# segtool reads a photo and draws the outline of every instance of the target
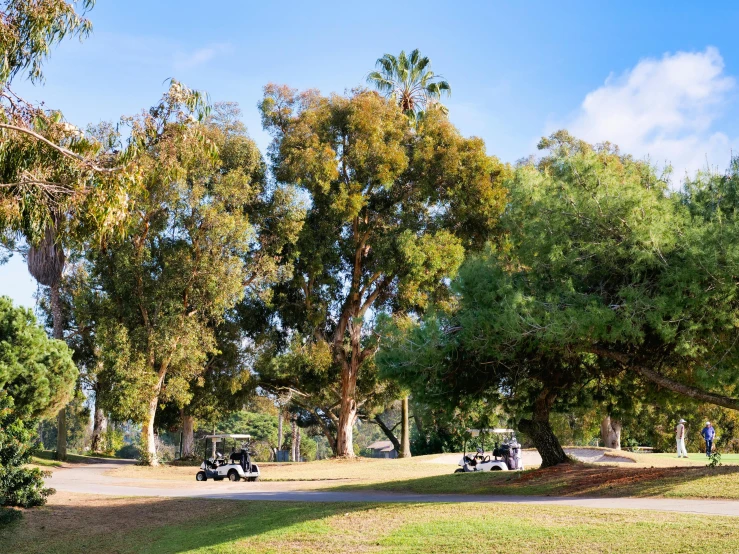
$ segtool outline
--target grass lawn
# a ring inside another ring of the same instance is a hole
[[[555,496],[620,496],[739,499],[739,466],[728,465],[712,469],[706,467],[705,460],[677,460],[654,454],[637,455],[639,464],[602,465],[572,464],[544,470],[530,470],[523,472],[497,472],[454,474],[455,465],[430,463],[436,456],[424,456],[407,459],[391,460],[362,458],[351,460],[325,460],[307,463],[260,464],[262,482],[288,482],[293,484],[290,490],[310,489],[351,490],[373,490],[427,494],[489,494]],[[121,479],[132,478],[193,483],[196,469],[189,467],[163,466],[152,468],[130,465],[107,473]],[[653,465],[646,466],[644,461],[651,461]]]
[[[33,464],[36,465],[52,467],[60,467],[65,463],[69,463],[73,464],[78,463],[94,463],[100,459],[117,459],[113,456],[100,455],[88,456],[68,453],[66,462],[62,462],[55,460],[53,451],[38,451],[33,457]]]
[[[643,468],[573,464],[559,466],[543,470],[539,469],[522,472],[490,472],[451,474],[370,484],[347,484],[334,488],[338,490],[376,490],[402,492],[449,494],[489,494],[557,496],[658,497],[739,499],[739,467],[732,466],[709,468],[703,466],[687,467],[665,467]]]
[[[723,454],[722,452],[721,459],[722,464],[733,465],[739,465],[739,454],[731,453]],[[688,460],[698,462],[704,464],[708,462],[708,460],[705,453],[690,453]],[[668,459],[677,461],[678,459],[675,453],[660,453],[654,454],[645,455],[650,457],[653,456],[661,460]],[[641,459],[643,459],[642,455]]]
[[[390,504],[386,505],[255,502],[191,499],[116,498],[58,493],[46,507],[26,511],[22,520],[0,530],[0,541],[4,551],[16,554],[47,553],[63,554],[99,552],[114,553],[254,553],[281,552],[300,553],[363,552],[455,553],[471,551],[548,552],[619,552],[732,552],[739,543],[739,526],[736,518],[641,511],[593,510],[570,507],[432,504]],[[706,529],[710,529],[710,540],[703,540]]]
[[[345,460],[334,459],[303,463],[259,463],[261,481],[326,481],[326,485],[330,486],[342,481],[348,481],[366,484],[391,480],[400,480],[431,476],[435,476],[452,473],[455,467],[447,464],[428,463],[439,455],[431,455],[398,460],[363,458]],[[131,465],[111,471],[107,474],[117,477],[169,480],[192,482],[197,469],[193,467],[167,465],[154,468]]]

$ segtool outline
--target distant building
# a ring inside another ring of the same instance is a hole
[[[387,440],[382,441],[375,441],[366,448],[371,452],[371,457],[376,458],[391,458],[393,459],[398,457],[398,452],[394,447],[391,441]]]

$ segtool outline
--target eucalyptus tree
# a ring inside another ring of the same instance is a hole
[[[338,400],[335,454],[353,457],[352,428],[361,407],[357,389],[361,374],[369,368],[378,342],[371,339],[371,318],[378,313],[422,309],[435,299],[444,299],[448,292],[446,279],[455,275],[467,249],[484,244],[495,228],[506,197],[500,182],[508,169],[495,158],[487,155],[482,140],[463,138],[439,109],[428,112],[417,131],[396,103],[370,91],[358,90],[347,96],[323,97],[312,91],[300,93],[290,88],[268,85],[261,106],[264,127],[275,137],[270,149],[274,174],[281,186],[296,185],[308,201],[306,220],[292,253],[295,270],[291,279],[273,289],[273,297],[264,314],[285,337],[297,337],[330,354]]]
[[[66,37],[84,38],[91,32],[91,24],[84,14],[94,6],[94,0],[68,2],[61,0],[8,0],[0,4],[0,47],[4,55],[0,58],[0,236],[6,240],[21,236],[30,246],[27,258],[30,273],[41,285],[50,287],[53,316],[53,336],[58,339],[63,338],[59,299],[59,286],[65,262],[64,246],[73,235],[89,235],[108,230],[120,220],[126,208],[127,177],[116,165],[125,161],[128,154],[119,155],[112,145],[99,140],[65,121],[60,113],[27,102],[13,92],[10,86],[14,77],[25,76],[34,82],[43,81],[42,64],[54,45]],[[64,411],[59,413],[57,455],[63,460],[67,454]]]
[[[377,60],[376,64],[377,70],[371,72],[367,78],[367,83],[389,98],[397,102],[403,112],[414,121],[422,119],[426,111],[431,108],[437,108],[447,113],[446,107],[440,103],[442,96],[450,96],[452,87],[440,76],[435,74],[430,68],[431,63],[428,57],[421,56],[418,49],[414,49],[408,55],[402,50],[398,56],[387,54]]]
[[[117,386],[106,396],[113,414],[119,419],[133,419],[143,425],[142,444],[144,460],[156,465],[155,417],[160,400],[185,407],[192,398],[190,383],[203,375],[210,356],[218,353],[216,327],[244,296],[264,294],[264,282],[289,268],[277,263],[283,246],[300,226],[300,212],[288,190],[270,191],[267,186],[264,164],[255,144],[231,116],[233,107],[206,114],[199,103],[189,103],[192,96],[189,90],[174,81],[159,105],[134,122],[134,131],[150,129],[159,138],[140,153],[135,162],[140,169],[142,186],[131,199],[136,208],[125,221],[125,238],[110,241],[87,252],[92,279],[100,293],[101,308],[97,334],[106,378]]]

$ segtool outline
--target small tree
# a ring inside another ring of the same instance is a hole
[[[42,328],[37,325],[31,311],[21,308],[15,308],[7,297],[0,298],[0,504],[27,507],[41,505],[53,490],[44,488],[42,471],[25,467],[30,460],[32,444],[39,418],[55,413],[68,402],[74,388],[77,373],[69,349],[62,342],[48,338]]]

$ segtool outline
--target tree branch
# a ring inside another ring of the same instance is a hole
[[[39,134],[26,128],[8,124],[0,123],[0,129],[5,129],[12,130],[26,134],[35,138],[66,156],[77,160],[96,172],[109,173],[120,171],[123,167],[104,168],[96,165],[89,160],[67,149],[56,144]]]
[[[628,369],[632,369],[646,379],[664,388],[697,400],[735,410],[739,410],[739,399],[725,396],[705,391],[701,389],[684,384],[669,378],[661,374],[656,371],[632,362],[626,355],[597,348],[589,349],[590,352],[616,361]]]
[[[379,414],[374,416],[374,420],[393,445],[397,452],[401,452],[401,446],[399,440],[395,436],[392,429],[388,428],[386,424],[382,420]]]

